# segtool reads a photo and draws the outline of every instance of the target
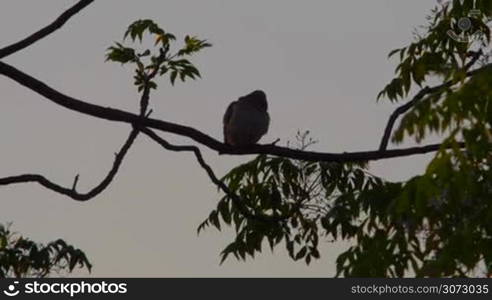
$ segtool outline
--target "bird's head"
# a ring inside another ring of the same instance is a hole
[[[241,97],[242,99],[241,100],[247,101],[257,108],[258,110],[267,112],[266,111],[268,110],[268,105],[266,97],[266,94],[261,90],[257,90],[243,97]]]

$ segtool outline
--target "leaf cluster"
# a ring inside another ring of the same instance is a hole
[[[0,225],[0,278],[11,277],[45,277],[54,274],[59,274],[62,272],[72,272],[76,267],[85,268],[90,271],[92,266],[85,254],[82,250],[73,247],[61,239],[51,242],[45,245],[37,243],[18,234],[12,233],[7,226]]]
[[[136,65],[134,83],[140,92],[147,84],[151,88],[156,89],[158,85],[155,81],[151,80],[156,75],[160,76],[169,75],[170,83],[174,85],[177,77],[183,82],[189,79],[196,79],[201,77],[200,72],[189,59],[189,57],[207,47],[211,47],[211,44],[194,36],[185,36],[183,46],[177,50],[173,50],[173,44],[176,40],[175,35],[165,31],[152,20],[146,19],[144,20],[138,20],[131,24],[125,32],[123,40],[129,38],[133,43],[138,42],[143,43],[144,34],[149,34],[154,40],[154,47],[144,49],[140,51],[132,47],[125,46],[121,43],[117,42],[112,46],[107,49],[106,60],[126,64],[131,63]]]
[[[462,5],[460,1],[453,1],[453,5],[447,3],[434,9],[428,19],[429,24],[424,27],[425,33],[416,32],[416,41],[407,46],[393,50],[389,53],[389,57],[397,56],[400,61],[395,70],[396,76],[378,95],[378,99],[385,97],[391,101],[395,102],[407,97],[413,85],[421,86],[432,76],[441,77],[444,81],[451,80],[458,83],[463,80],[467,73],[466,64],[473,59],[471,51],[476,45],[481,46],[490,44],[491,33],[488,24],[492,11],[491,1],[477,1],[478,5],[475,8],[480,10],[480,14],[469,17],[472,26],[467,32],[462,32],[458,25],[459,20],[468,16],[473,9],[473,1],[467,0]],[[466,36],[469,32],[474,33],[473,39],[466,43],[455,40],[449,36],[449,31]]]

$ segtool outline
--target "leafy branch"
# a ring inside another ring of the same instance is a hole
[[[183,83],[188,78],[195,79],[201,76],[199,70],[186,58],[199,51],[212,45],[205,40],[201,40],[196,37],[185,36],[184,41],[184,46],[175,52],[171,51],[172,43],[176,38],[174,34],[166,32],[150,19],[145,20],[138,20],[130,25],[124,35],[124,40],[128,37],[134,42],[138,40],[142,44],[144,34],[147,32],[156,40],[154,46],[157,50],[146,49],[139,54],[134,48],[124,46],[118,42],[113,46],[109,47],[106,56],[106,60],[116,62],[123,64],[130,63],[134,63],[138,66],[134,78],[139,91],[143,89],[145,84],[149,84],[150,88],[157,89],[157,84],[152,81],[145,83],[145,77],[155,73],[161,76],[170,73],[170,81],[173,86],[178,77]],[[142,61],[144,58],[148,58],[147,62]]]
[[[9,230],[9,226],[0,225],[0,278],[13,277],[46,277],[51,274],[59,274],[65,271],[71,272],[77,267],[86,268],[90,273],[92,266],[84,252],[68,244],[62,238],[44,245],[36,243],[29,239]]]

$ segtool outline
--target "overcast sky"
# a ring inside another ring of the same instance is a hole
[[[428,0],[405,0],[265,1],[199,0],[135,1],[107,0],[96,1],[56,33],[5,60],[64,93],[92,103],[138,112],[138,95],[132,83],[132,69],[104,61],[105,49],[115,41],[119,41],[128,25],[138,19],[150,18],[179,37],[189,33],[207,39],[215,46],[204,51],[194,59],[204,79],[172,87],[165,81],[161,81],[160,89],[152,95],[153,117],[192,126],[222,140],[221,118],[229,102],[256,89],[262,89],[267,93],[271,119],[270,132],[261,140],[268,143],[280,137],[282,144],[293,137],[298,129],[308,129],[320,142],[312,149],[327,152],[376,150],[388,116],[395,106],[384,101],[376,103],[376,95],[392,77],[396,62],[387,60],[388,51],[411,42],[413,28],[425,23],[425,16],[436,2]],[[307,267],[301,262],[293,262],[280,247],[272,254],[268,249],[254,260],[239,263],[231,259],[219,267],[219,253],[232,236],[230,231],[217,232],[211,228],[197,237],[196,227],[212,210],[221,196],[191,154],[167,152],[141,135],[131,150],[113,184],[102,194],[86,203],[79,203],[33,184],[0,187],[0,222],[14,221],[13,229],[37,241],[47,242],[60,237],[84,250],[94,264],[92,276],[128,277],[140,276],[334,276],[336,255],[347,245],[326,243],[322,247],[322,258]],[[76,174],[80,174],[78,189],[85,192],[105,176],[130,129],[128,125],[100,120],[64,109],[4,77],[0,77],[1,103],[0,117],[1,131],[0,177],[29,173],[39,173],[60,184],[70,187]],[[76,1],[2,0],[0,6],[0,48],[16,41],[46,25]],[[371,172],[392,180],[401,180],[422,172],[429,155],[371,163]],[[203,147],[206,158],[218,175],[223,175],[234,166],[252,157],[221,157]],[[186,139],[163,134],[171,141],[193,143]]]

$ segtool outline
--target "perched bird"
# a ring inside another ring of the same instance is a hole
[[[270,119],[269,115],[267,111],[268,107],[266,95],[262,90],[257,90],[243,97],[241,97],[236,101],[232,102],[228,107],[223,118],[223,123],[224,143],[235,146],[245,146],[257,143],[263,135],[267,133],[269,125]]]

